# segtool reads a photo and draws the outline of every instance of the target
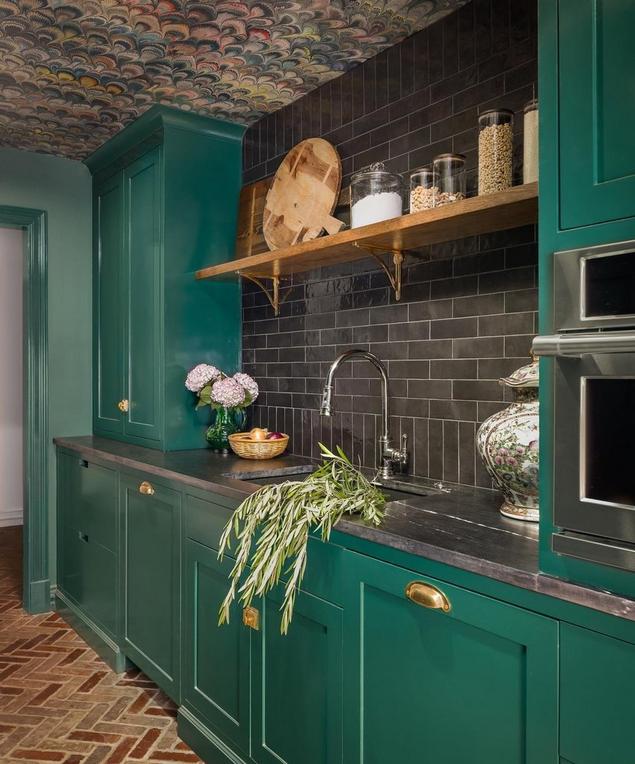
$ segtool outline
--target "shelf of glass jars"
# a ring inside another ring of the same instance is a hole
[[[402,266],[405,255],[431,245],[477,235],[509,229],[537,222],[538,196],[537,182],[513,187],[504,191],[473,197],[361,227],[350,229],[278,250],[260,252],[204,268],[196,272],[196,279],[225,278],[237,275],[255,282],[267,295],[277,316],[283,298],[284,279],[292,275],[331,265],[343,263],[370,256],[376,259],[386,273],[397,300],[401,297]]]

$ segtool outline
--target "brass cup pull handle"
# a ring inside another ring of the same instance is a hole
[[[148,496],[154,495],[155,491],[154,487],[148,481],[143,481],[139,486],[139,493],[146,495],[150,495]]]
[[[244,608],[243,612],[243,616],[242,620],[244,625],[254,630],[259,630],[260,620],[260,615],[258,609],[250,606]]]
[[[129,401],[126,399],[122,399],[117,405],[119,410],[124,413],[129,411]]]
[[[437,588],[424,582],[415,581],[408,584],[405,590],[406,597],[416,604],[429,609],[438,609],[448,613],[451,609],[450,602],[444,593]]]

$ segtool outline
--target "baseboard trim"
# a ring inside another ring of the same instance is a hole
[[[123,673],[128,667],[128,662],[120,647],[106,632],[81,610],[79,606],[58,589],[55,593],[56,610],[62,617],[100,656],[116,673]]]
[[[7,527],[19,526],[23,525],[23,508],[14,508],[16,509],[4,510],[0,513],[0,528]]]
[[[190,711],[182,705],[178,710],[178,735],[185,742],[208,764],[246,764],[245,760],[239,756],[223,741],[207,727]]]
[[[38,581],[31,581],[26,590],[27,596],[25,599],[25,609],[31,614],[38,614],[52,611],[50,593],[50,579],[46,578]]]

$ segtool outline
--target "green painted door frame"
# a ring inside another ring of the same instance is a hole
[[[25,232],[24,260],[24,309],[23,313],[24,381],[24,467],[23,606],[29,613],[47,612],[51,607],[48,543],[48,453],[49,449],[48,426],[47,300],[46,213],[40,210],[0,205],[0,226],[20,229]]]

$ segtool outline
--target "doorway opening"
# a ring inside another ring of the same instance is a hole
[[[5,319],[12,323],[0,330],[9,333],[0,340],[0,353],[6,353],[6,359],[0,354],[0,398],[4,399],[0,404],[0,478],[10,484],[0,489],[0,534],[6,528],[3,538],[9,543],[8,534],[20,532],[15,523],[20,510],[22,523],[22,600],[24,608],[30,613],[45,612],[51,609],[51,590],[49,566],[48,531],[49,499],[48,495],[49,453],[51,449],[48,434],[47,292],[46,213],[41,210],[0,206],[0,229],[2,246],[0,250],[0,281],[11,280],[0,288],[0,307],[3,324]],[[21,338],[20,346],[16,347],[17,336]]]

